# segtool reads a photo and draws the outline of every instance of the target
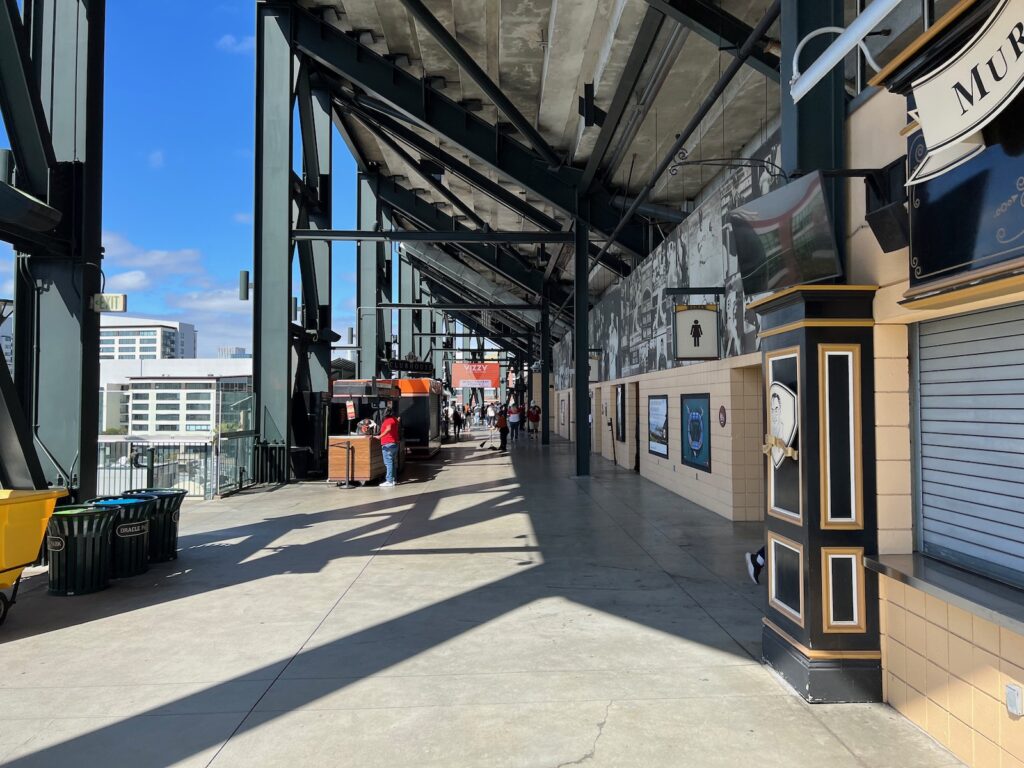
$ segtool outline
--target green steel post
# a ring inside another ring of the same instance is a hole
[[[101,0],[26,0],[31,70],[49,130],[56,165],[50,177],[48,204],[64,213],[56,235],[70,246],[70,253],[52,253],[42,248],[19,255],[16,281],[15,370],[18,389],[47,483],[57,486],[71,486],[79,499],[95,495],[99,414],[99,315],[92,307],[101,285],[102,180],[105,1]]]
[[[291,438],[291,414],[292,358],[290,331],[292,281],[292,247],[290,236],[292,223],[291,174],[293,140],[292,95],[294,78],[291,39],[292,9],[287,5],[259,4],[257,8],[257,62],[255,190],[254,327],[254,394],[258,432],[262,440],[289,449]]]

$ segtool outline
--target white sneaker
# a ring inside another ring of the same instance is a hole
[[[384,481],[386,482],[381,483],[379,487],[384,488],[396,487],[396,484],[394,481],[387,482],[389,481]]]

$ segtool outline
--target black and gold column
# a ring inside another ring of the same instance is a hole
[[[764,449],[767,459],[766,566],[768,605],[763,632],[763,658],[810,702],[881,701],[881,666],[876,576],[864,568],[864,558],[877,553],[877,528],[875,494],[872,302],[875,286],[802,286],[776,294],[755,304],[760,317],[767,413]]]

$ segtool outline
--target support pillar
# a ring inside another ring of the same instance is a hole
[[[48,203],[64,213],[55,234],[69,245],[69,252],[53,253],[44,248],[18,254],[16,274],[15,372],[18,394],[47,485],[71,487],[77,500],[95,495],[99,414],[99,316],[91,303],[101,286],[102,178],[105,2],[101,0],[34,0],[28,31],[32,73],[49,130],[56,164],[49,178]]]
[[[290,46],[292,14],[290,6],[259,4],[257,8],[257,76],[255,186],[254,333],[254,394],[257,428],[260,439],[284,452],[268,464],[278,468],[260,480],[282,482],[288,479],[287,465],[291,439],[291,412],[292,362],[290,325],[292,285],[292,249],[291,238],[292,212],[291,185],[293,137],[292,106],[294,75],[294,59]]]
[[[798,104],[794,104],[787,86],[781,87],[781,163],[785,172],[791,175],[798,171],[805,173],[821,169],[839,169],[845,166],[844,140],[846,113],[846,96],[843,65],[833,68]],[[845,27],[844,0],[782,0],[780,21],[782,46],[780,83],[789,83],[793,73],[793,52],[807,34],[823,27]],[[846,239],[845,226],[844,179],[826,177],[824,181],[838,246],[842,255]],[[835,38],[830,35],[822,35],[809,41],[801,53],[801,64],[805,67],[816,59]]]
[[[550,379],[551,357],[550,322],[550,309],[548,301],[544,299],[542,303],[540,338],[541,384],[541,437],[542,445],[550,445]]]
[[[575,411],[576,433],[576,474],[581,477],[590,475],[591,427],[589,420],[589,292],[588,284],[589,266],[589,228],[586,202],[582,199],[575,223],[575,240],[574,263],[575,270],[574,297],[574,349],[575,367],[573,400]]]
[[[768,607],[763,630],[763,658],[802,696],[812,702],[881,701],[882,687],[877,574],[865,568],[864,558],[877,555],[872,304],[875,288],[854,286],[806,286],[796,292],[759,302],[768,432],[765,438],[768,501],[766,518]]]
[[[303,291],[304,327],[316,335],[316,340],[309,343],[306,353],[308,364],[309,386],[311,392],[328,392],[330,388],[331,340],[324,334],[332,328],[332,279],[331,242],[321,241],[302,241],[298,246]],[[299,94],[305,180],[318,193],[317,205],[307,212],[305,226],[311,230],[332,228],[332,178],[333,130],[330,95],[326,90],[310,87],[308,75],[304,72],[300,80]]]
[[[384,243],[362,241],[357,244],[357,333],[359,350],[357,368],[357,378],[370,379],[380,377],[380,360],[385,357],[384,346],[386,342],[384,317],[385,313],[378,310],[387,271]],[[360,230],[381,230],[383,226],[383,216],[377,192],[379,177],[376,173],[359,173],[357,184],[357,222]]]
[[[413,334],[416,326],[416,320],[417,310],[406,310],[398,313],[399,330],[398,335],[398,358],[403,359],[411,353],[415,354],[415,338]],[[398,286],[400,303],[415,303],[416,299],[414,292],[414,268],[407,260],[400,255],[397,257],[398,263]]]

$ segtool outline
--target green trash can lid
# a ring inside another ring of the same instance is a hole
[[[100,511],[109,511],[105,505],[101,507],[95,504],[82,504],[80,505],[72,505],[56,507],[53,513],[54,516],[61,515],[73,515],[93,513]]]

